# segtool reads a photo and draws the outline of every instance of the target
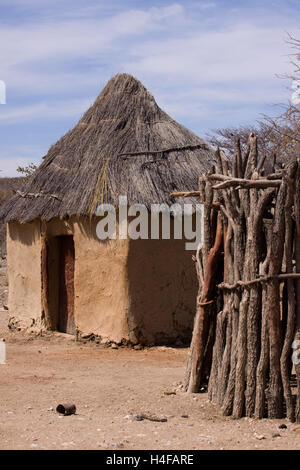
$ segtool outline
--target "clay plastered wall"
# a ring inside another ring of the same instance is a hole
[[[55,219],[47,224],[47,236],[49,240],[56,236],[73,234],[75,249],[75,270],[74,279],[75,297],[74,301],[75,305],[74,317],[76,326],[82,335],[88,335],[92,333],[98,335],[107,340],[119,342],[123,339],[130,340],[126,320],[126,313],[128,309],[128,287],[126,279],[126,262],[128,251],[128,242],[120,240],[110,240],[106,242],[100,241],[96,236],[96,229],[97,219],[90,220],[82,217],[78,219],[72,218],[68,222]]]
[[[126,277],[126,263],[128,252],[128,240],[110,240],[106,242],[100,241],[96,236],[96,220],[91,221],[83,219],[78,223],[74,223],[75,259],[75,323],[83,334],[93,333],[105,339],[118,342],[124,339],[129,340],[129,333],[126,320],[128,308],[128,287]]]
[[[111,341],[119,342],[124,339],[134,342],[154,343],[158,344],[171,342],[178,338],[185,340],[190,338],[195,309],[197,290],[197,281],[191,251],[185,251],[184,240],[112,240],[105,242],[99,240],[96,236],[96,227],[97,219],[73,218],[68,221],[54,219],[45,226],[50,249],[55,250],[55,237],[62,235],[73,235],[75,247],[75,324],[83,335],[94,334]],[[39,221],[31,224],[10,224],[7,243],[9,270],[9,306],[11,314],[19,320],[22,327],[31,326],[33,317],[38,325],[41,318],[41,247]],[[56,280],[59,273],[55,271],[51,277],[50,304],[54,321],[48,323],[55,329],[57,321],[57,306],[58,302]]]
[[[185,242],[180,240],[112,240],[105,242],[99,240],[96,236],[97,219],[80,218],[65,222],[55,219],[47,225],[47,235],[50,240],[54,236],[73,234],[75,246],[75,324],[83,335],[94,334],[111,341],[119,342],[124,339],[132,342],[157,343],[173,342],[177,337],[185,340],[190,338],[194,315],[197,291],[197,280],[191,251],[185,251]]]
[[[196,305],[197,288],[197,279],[191,251],[186,251],[184,241],[178,240],[136,240],[130,242],[127,264],[127,271],[129,287],[129,297],[130,301],[129,310],[129,323],[131,330],[135,330],[137,335],[146,343],[152,342],[158,344],[172,342],[176,338],[186,341],[190,339]]]
[[[25,328],[33,325],[33,320],[38,323],[41,317],[41,253],[40,230],[39,222],[34,222],[29,224],[9,223],[7,229],[7,251],[8,267],[9,289],[9,310],[10,318],[14,317],[17,321],[18,326]]]

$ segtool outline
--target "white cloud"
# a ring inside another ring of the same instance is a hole
[[[19,122],[23,123],[29,120],[31,121],[43,119],[45,120],[50,119],[58,120],[83,114],[91,105],[94,99],[75,99],[73,100],[55,102],[41,102],[31,105],[14,107],[10,108],[6,106],[1,107],[0,114],[0,121],[3,124],[14,124]]]
[[[194,6],[199,9],[204,10],[215,8],[217,7],[216,3],[212,2],[201,2],[199,3],[195,3]]]
[[[16,171],[19,166],[23,167],[28,166],[29,162],[28,158],[24,157],[14,157],[10,156],[5,158],[0,158],[0,178],[3,177],[8,177],[21,176],[21,174],[20,174]]]
[[[15,170],[20,166],[27,166],[30,162],[38,164],[42,161],[42,156],[46,154],[47,149],[42,146],[34,145],[16,145],[12,144],[8,146],[1,147],[0,156],[0,177],[17,176],[21,175]]]
[[[105,51],[114,41],[124,36],[134,36],[157,30],[163,27],[162,21],[168,18],[182,14],[184,8],[177,3],[166,7],[158,8],[152,8],[146,11],[142,10],[133,10],[122,12],[108,18],[87,18],[83,21],[76,19],[36,23],[14,26],[2,26],[0,32],[0,43],[5,45],[1,50],[1,64],[6,70],[10,67],[31,62],[40,61],[65,59],[69,60],[82,57],[86,54],[92,58],[94,54]]]
[[[171,5],[145,10],[129,10],[114,15],[108,18],[88,17],[83,20],[75,19],[37,23],[15,27],[3,27],[0,31],[0,43],[6,45],[0,52],[0,77],[6,81],[9,93],[15,93],[19,95],[31,93],[46,93],[50,95],[76,92],[83,95],[90,88],[102,87],[106,78],[118,71],[127,71],[147,80],[150,84],[155,82],[157,77],[164,78],[162,88],[166,80],[179,87],[200,85],[207,90],[214,90],[215,84],[221,84],[225,87],[234,85],[236,89],[248,87],[252,99],[251,83],[261,80],[272,81],[276,73],[281,73],[287,70],[289,60],[283,55],[288,51],[283,42],[284,34],[280,27],[257,27],[250,22],[246,23],[238,22],[226,27],[200,28],[188,29],[185,11],[182,5],[176,3]],[[177,22],[176,29],[177,34],[164,35],[167,18],[171,21],[175,17]],[[199,2],[194,5],[204,9],[216,4],[211,2]]]
[[[221,31],[197,32],[178,39],[173,39],[162,44],[156,41],[141,44],[132,51],[132,60],[126,63],[138,73],[157,73],[177,78],[188,78],[190,82],[223,82],[234,81],[238,82],[271,78],[277,73],[281,73],[287,70],[288,59],[284,55],[287,50],[284,44],[284,34],[280,28],[258,28],[254,26],[243,24],[239,24],[227,30]]]
[[[149,37],[164,30],[168,20],[180,19],[184,11],[181,5],[175,3],[161,8],[154,7],[147,10],[132,10],[120,12],[109,17],[93,15],[89,7],[80,10],[90,13],[86,18],[67,18],[62,14],[62,18],[47,20],[14,26],[8,25],[2,25],[0,32],[0,44],[6,45],[0,49],[0,78],[6,81],[8,93],[19,96],[40,93],[53,94],[77,92],[77,96],[98,84],[98,91],[104,85],[103,78],[103,69],[107,80],[110,67],[115,73],[118,62],[120,68],[132,41],[136,42],[137,37]]]
[[[15,96],[21,96],[43,95],[49,97],[49,100],[53,99],[53,96],[58,95],[65,96],[66,94],[74,96],[89,94],[89,90],[94,88],[100,91],[105,83],[103,70],[95,67],[87,73],[80,71],[65,71],[55,69],[51,71],[42,70],[37,72],[30,70],[23,70],[22,73],[11,73],[6,81],[7,87],[7,99],[8,103],[12,101]]]
[[[225,29],[206,31],[194,31],[184,36],[161,43],[160,41],[146,41],[128,52],[132,55],[122,67],[154,86],[152,90],[159,102],[174,117],[200,119],[202,111],[206,113],[208,122],[218,114],[223,116],[223,122],[229,109],[234,109],[236,120],[242,115],[236,111],[238,107],[243,107],[244,121],[250,119],[245,106],[256,109],[256,115],[259,119],[259,113],[265,112],[266,106],[285,101],[290,97],[286,89],[287,83],[278,79],[276,75],[287,72],[290,66],[283,31],[277,26],[264,28],[246,23],[239,23]]]
[[[218,127],[230,122],[236,125],[259,117],[259,112],[265,112],[266,105],[283,101],[290,97],[290,91],[284,89],[285,84],[274,76],[289,70],[288,46],[284,43],[285,31],[291,31],[299,22],[299,15],[283,14],[270,7],[253,7],[230,9],[230,5],[219,8],[224,3],[210,0],[167,3],[162,0],[159,7],[148,8],[141,1],[135,9],[126,6],[127,2],[118,0],[108,3],[103,0],[72,3],[68,0],[44,0],[45,8],[39,8],[40,0],[3,0],[7,3],[38,11],[38,15],[28,15],[23,23],[2,24],[0,32],[0,57],[0,77],[7,85],[7,105],[0,107],[0,126],[7,124],[21,126],[32,121],[47,130],[47,120],[65,119],[67,124],[85,111],[112,75],[120,71],[131,73],[143,81],[166,111],[201,134],[201,128]],[[21,158],[25,154],[20,146],[20,157],[12,151],[12,158]]]

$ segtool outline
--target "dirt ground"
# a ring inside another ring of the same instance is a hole
[[[186,348],[158,347],[140,350],[102,348],[92,343],[78,343],[66,335],[57,335],[38,337],[21,333],[9,333],[7,327],[8,312],[1,310],[0,315],[0,337],[5,337],[7,344],[7,365],[0,365],[0,449],[166,449],[300,449],[300,425],[292,424],[285,420],[256,420],[245,418],[237,421],[222,416],[218,408],[209,402],[206,393],[189,395],[180,391],[180,382],[183,377],[187,352]],[[61,416],[56,411],[56,405],[66,402],[74,402],[78,410],[75,415]],[[157,422],[146,419],[137,422],[135,415],[167,419],[163,422]],[[281,423],[287,424],[287,429],[278,429]]]

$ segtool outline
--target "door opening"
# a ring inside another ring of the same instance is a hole
[[[58,297],[58,331],[70,334],[75,334],[74,309],[74,283],[75,253],[73,236],[58,236],[59,264]]]

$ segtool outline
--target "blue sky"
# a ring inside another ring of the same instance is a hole
[[[0,106],[0,160],[1,176],[15,175],[17,166],[40,161],[51,145],[76,124],[83,113],[92,103],[110,78],[118,72],[128,72],[139,78],[155,97],[159,105],[175,119],[203,137],[209,130],[221,127],[255,123],[262,113],[275,114],[274,104],[287,102],[291,95],[288,82],[275,76],[292,71],[288,55],[292,51],[285,42],[287,32],[300,39],[300,0],[177,0],[0,0],[0,79],[5,81],[7,89],[6,104]]]

